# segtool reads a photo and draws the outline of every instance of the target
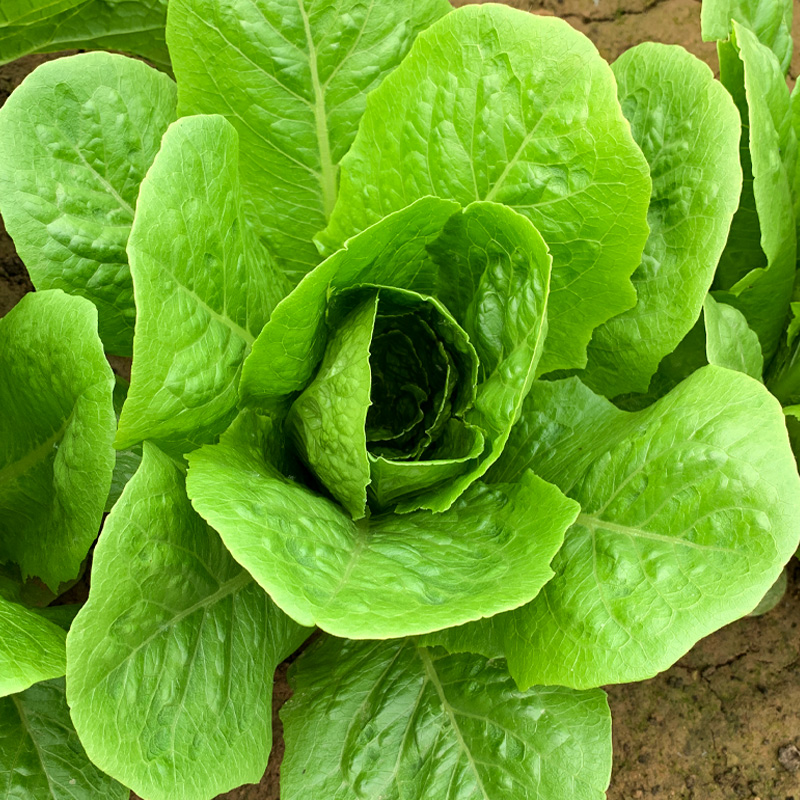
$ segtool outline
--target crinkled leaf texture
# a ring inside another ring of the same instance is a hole
[[[763,44],[774,52],[784,72],[788,72],[792,56],[793,45],[791,32],[792,24],[792,0],[703,0],[701,8],[701,28],[703,41],[724,41],[730,38],[733,20],[751,29]]]
[[[0,697],[19,692],[40,681],[63,676],[66,670],[65,632],[35,612],[23,606],[0,597]]]
[[[706,332],[706,353],[709,363],[744,373],[758,380],[762,379],[764,363],[760,345],[757,335],[748,325],[744,315],[736,309],[716,300],[709,294],[704,301],[704,320]]]
[[[550,325],[539,372],[586,365],[585,349],[594,327],[633,306],[636,298],[629,279],[638,265],[647,235],[646,216],[651,187],[647,162],[634,141],[619,105],[613,73],[588,40],[561,20],[542,17],[491,4],[457,9],[421,35],[402,64],[370,97],[354,145],[343,160],[339,198],[328,228],[318,239],[328,253],[385,215],[429,194],[456,200],[465,206],[476,200],[491,200],[511,207],[530,219],[548,244],[554,263],[548,316]]]
[[[167,36],[179,86],[180,114],[223,113],[239,131],[242,145],[242,183],[247,202],[246,216],[294,283],[321,260],[311,238],[325,226],[336,201],[339,163],[354,139],[368,95],[402,61],[418,33],[451,10],[446,0],[215,0],[171,0]]]
[[[123,51],[142,56],[163,69],[169,69],[169,56],[165,40],[165,30],[168,0],[57,0],[45,3],[40,0],[3,0],[3,8],[0,12],[0,65],[27,54],[72,49],[98,49]]]
[[[29,294],[0,321],[0,562],[14,561],[20,565],[23,577],[38,576],[54,591],[60,583],[75,578],[100,526],[114,464],[113,443],[115,420],[112,400],[113,376],[97,333],[97,311],[91,303],[83,298],[69,296],[57,289]]]
[[[468,378],[476,382],[474,404],[459,416],[459,421],[478,431],[482,439],[462,457],[389,463],[385,458],[370,459],[376,491],[389,495],[402,513],[422,508],[444,512],[471,483],[482,475],[498,457],[536,373],[547,328],[546,318],[551,260],[542,238],[527,219],[511,209],[492,202],[476,202],[461,211],[455,202],[427,196],[392,214],[350,239],[346,246],[317,267],[279,305],[257,339],[242,371],[241,393],[248,405],[273,407],[307,385],[323,355],[326,342],[326,313],[331,294],[364,284],[393,287],[439,298],[472,343],[464,346],[481,357],[479,375]],[[323,433],[331,440],[338,438],[335,429]]]
[[[142,464],[108,518],[95,552],[90,598],[76,618],[68,636],[68,698],[74,724],[93,763],[151,800],[194,800],[211,797],[246,782],[257,782],[265,769],[271,745],[271,686],[275,666],[302,643],[309,632],[288,619],[240,566],[233,561],[216,534],[194,513],[186,496],[182,472],[170,458],[146,442]]]
[[[575,380],[535,384],[506,449],[490,477],[511,483],[530,468],[580,503],[582,509],[552,564],[556,574],[530,605],[491,620],[489,656],[502,644],[512,673],[521,686],[558,684],[581,688],[648,678],[670,666],[700,638],[753,610],[799,545],[800,483],[779,404],[762,385],[744,374],[706,365],[649,408],[636,413],[622,412]],[[430,640],[482,652],[486,630],[466,628]]]
[[[424,510],[405,515],[379,514],[356,522],[335,503],[287,477],[276,466],[280,451],[280,433],[275,422],[246,411],[216,445],[206,446],[190,454],[187,487],[195,509],[220,533],[227,548],[284,610],[302,625],[317,625],[335,635],[353,638],[386,638],[422,633],[491,615],[521,605],[534,596],[553,574],[549,566],[579,508],[554,487],[529,472],[519,475],[515,484],[475,484],[447,511],[438,515]]]
[[[100,336],[108,353],[130,356],[136,314],[126,248],[140,184],[155,157],[165,130],[175,117],[176,93],[175,82],[140,61],[106,53],[88,53],[45,63],[28,76],[0,110],[0,212],[37,289],[59,288],[88,298],[98,307]]]
[[[0,796],[9,800],[128,800],[130,791],[102,772],[90,762],[73,727],[66,699],[63,677],[39,683],[23,692],[0,699]]]
[[[733,95],[743,120],[741,150],[744,178],[741,206],[733,222],[729,243],[721,260],[715,284],[717,298],[740,310],[760,339],[765,361],[769,360],[775,352],[785,325],[795,275],[797,242],[794,210],[798,159],[798,142],[794,127],[789,93],[777,58],[749,29],[734,22],[735,41],[720,47],[721,80]]]
[[[358,800],[362,798],[396,800],[484,800],[488,798],[598,800],[604,799],[611,772],[611,719],[604,693],[600,689],[581,692],[557,687],[537,687],[521,692],[510,677],[504,662],[471,655],[451,655],[417,646],[412,640],[384,642],[354,642],[325,637],[302,655],[289,672],[294,694],[282,711],[286,749],[281,771],[281,797],[285,800]]]
[[[254,339],[285,290],[282,278],[273,271],[268,256],[252,238],[243,216],[238,163],[238,137],[234,128],[221,116],[198,116],[179,119],[168,130],[153,166],[143,183],[128,247],[138,315],[131,382],[120,420],[116,446],[124,448],[148,438],[179,454],[214,439],[234,418],[240,366]]]
[[[638,300],[635,306],[597,328],[588,349],[588,365],[580,377],[589,387],[609,397],[646,390],[661,360],[675,348],[697,320],[727,238],[733,215],[738,206],[742,175],[739,158],[740,118],[733,101],[706,65],[680,47],[646,43],[626,51],[613,65],[622,109],[649,164],[652,186],[648,220],[650,231],[640,265],[632,277]]]

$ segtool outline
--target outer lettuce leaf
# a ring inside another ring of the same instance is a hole
[[[456,200],[465,206],[476,200],[490,200],[510,206],[529,218],[549,245],[554,264],[549,312],[550,327],[540,371],[585,366],[585,346],[594,327],[634,305],[636,297],[628,279],[638,265],[647,234],[646,214],[651,189],[647,164],[620,110],[613,74],[588,40],[559,19],[545,18],[494,5],[460,7],[421,35],[403,63],[368,99],[366,111],[353,146],[343,161],[339,201],[326,231],[319,238],[327,253],[382,217],[428,194]]]
[[[128,249],[138,312],[131,385],[121,415],[116,447],[126,448],[146,438],[158,441],[173,452],[182,453],[212,439],[228,426],[235,413],[239,374],[244,357],[286,288],[250,235],[242,211],[236,130],[220,116],[198,116],[180,119],[168,129],[160,151],[142,187]]]
[[[732,44],[720,50],[721,79],[734,96],[743,119],[742,147],[745,176],[741,210],[734,219],[731,235],[733,250],[724,254],[715,284],[718,298],[740,310],[759,337],[766,362],[776,350],[789,307],[794,279],[797,246],[795,217],[793,208],[798,156],[798,143],[793,123],[789,92],[779,65],[773,53],[758,41],[750,30],[734,22],[735,42],[740,49],[736,51]],[[748,169],[748,155],[752,165],[752,200],[750,193]],[[759,242],[754,237],[760,233],[761,256],[757,254]]]
[[[623,112],[631,124],[632,132],[648,161],[653,185],[648,216],[650,232],[640,264],[632,279],[638,295],[637,305],[596,329],[588,349],[589,363],[580,378],[593,389],[611,398],[627,392],[645,392],[663,357],[672,352],[696,322],[725,244],[733,215],[738,206],[742,177],[739,161],[740,117],[728,93],[714,78],[711,69],[680,47],[647,43],[627,51],[613,65]]]
[[[744,373],[758,380],[762,379],[764,363],[758,337],[749,327],[745,318],[737,309],[714,300],[709,294],[704,301],[704,318],[706,333],[706,352],[709,363]]]
[[[788,72],[792,55],[793,45],[791,33],[792,23],[792,0],[703,0],[701,8],[701,23],[702,37],[704,41],[723,41],[730,38],[733,20],[752,30],[761,43],[773,51],[779,61],[784,74]]]
[[[23,577],[38,576],[54,591],[62,583],[75,577],[99,529],[114,464],[112,445],[115,423],[112,400],[113,376],[97,334],[97,312],[89,301],[54,290],[29,294],[0,321],[0,539],[0,562],[14,561],[20,565]]]
[[[134,59],[94,52],[42,64],[17,88],[0,111],[0,212],[37,289],[59,288],[88,298],[98,307],[100,334],[107,352],[130,356],[136,314],[126,248],[140,184],[160,147],[162,135],[175,116],[176,85],[166,76]]]
[[[246,572],[233,561],[218,538],[193,511],[186,496],[181,469],[153,445],[145,443],[143,463],[108,518],[95,553],[90,599],[75,619],[68,637],[68,699],[76,729],[93,763],[152,800],[186,800],[217,795],[244,782],[258,782],[266,766],[271,744],[271,682],[275,667],[309,635],[280,612]]]
[[[169,69],[169,54],[167,50],[164,31],[166,22],[167,0],[57,0],[53,2],[32,2],[28,0],[3,0],[3,9],[0,13],[0,65],[27,54],[72,49],[95,49],[118,50],[142,56],[163,69]]]
[[[760,383],[738,372],[707,365],[658,402],[637,414],[620,411],[575,380],[535,384],[504,454],[491,478],[512,483],[530,467],[581,504],[582,510],[553,563],[556,575],[531,604],[495,619],[504,627],[504,645],[511,672],[523,688],[536,683],[568,685],[579,688],[648,678],[672,664],[700,638],[752,610],[775,581],[782,567],[797,548],[800,483],[779,405]],[[478,630],[472,645],[480,652],[482,648]],[[470,631],[459,633],[462,646]]]
[[[597,690],[581,692],[555,687],[536,687],[521,693],[511,679],[502,660],[489,661],[473,655],[450,655],[414,645],[413,641],[353,642],[325,637],[302,655],[289,672],[295,694],[282,710],[286,749],[281,771],[281,797],[285,800],[358,800],[365,797],[392,800],[477,800],[485,798],[603,800],[611,772],[611,720],[604,692]]]
[[[180,114],[223,113],[239,131],[242,145],[242,186],[247,199],[246,216],[290,278],[295,283],[321,260],[311,238],[326,225],[337,197],[338,165],[354,140],[365,105],[365,97],[402,61],[418,33],[451,10],[446,0],[332,0],[171,0],[168,27],[170,51],[180,87]]]
[[[189,456],[188,492],[196,509],[220,534],[229,550],[284,610],[302,625],[316,624],[334,635],[353,638],[386,638],[422,633],[491,615],[518,606],[533,597],[552,575],[549,565],[579,508],[552,486],[530,473],[521,474],[515,484],[488,486],[477,482],[446,513],[381,514],[356,522],[336,504],[284,476],[275,461],[280,453],[279,431],[271,420],[246,412],[216,445],[203,447]]]
[[[248,404],[273,407],[307,384],[322,356],[326,338],[325,312],[331,291],[365,283],[390,286],[442,297],[481,355],[481,375],[473,408],[464,415],[465,423],[482,431],[487,443],[475,458],[432,460],[425,469],[429,489],[402,501],[397,507],[404,513],[421,507],[439,512],[447,509],[472,481],[480,477],[499,455],[539,365],[545,333],[551,259],[540,235],[525,217],[496,203],[476,202],[460,212],[454,202],[428,196],[390,215],[348,241],[346,246],[317,267],[282,301],[255,343],[243,369],[241,392]],[[425,482],[410,474],[404,478],[410,486]],[[423,470],[420,461],[406,471]]]
[[[65,632],[35,612],[16,603],[10,602],[0,597],[0,697],[21,691],[42,680],[63,676],[66,670],[65,641]]]
[[[6,0],[0,11],[0,27],[7,27],[13,25],[28,25],[54,16],[81,4],[82,0]]]
[[[90,762],[73,727],[65,696],[64,680],[60,678],[40,683],[19,694],[0,699],[0,795],[11,800],[99,800],[128,800],[130,791],[103,773]]]

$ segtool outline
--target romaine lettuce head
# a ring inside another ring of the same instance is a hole
[[[359,638],[420,633],[517,605],[536,594],[551,575],[549,564],[578,508],[557,490],[529,473],[518,485],[485,485],[479,479],[500,454],[534,379],[544,340],[551,261],[546,245],[530,221],[511,209],[491,202],[476,202],[464,209],[452,201],[427,197],[369,227],[306,276],[278,306],[254,343],[243,368],[240,390],[246,409],[219,442],[191,453],[187,487],[196,508],[220,533],[229,549],[288,613],[303,624],[317,624],[337,634]]]
[[[276,308],[245,362],[240,390],[249,406],[271,411],[285,421],[292,448],[320,482],[357,520],[365,516],[368,503],[372,512],[388,509],[445,511],[497,458],[533,381],[546,333],[546,313],[551,264],[547,246],[531,223],[512,209],[490,202],[475,202],[463,210],[453,202],[426,197],[364,231],[308,275]]]

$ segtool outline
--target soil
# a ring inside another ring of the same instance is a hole
[[[671,669],[646,682],[608,688],[614,726],[614,766],[608,800],[738,800],[800,800],[800,638],[797,630],[800,619],[800,563],[793,560],[787,594],[776,608],[761,618],[740,620],[699,643]],[[561,16],[592,39],[604,57],[610,60],[642,40],[681,44],[716,70],[715,46],[701,41],[699,29],[700,2],[693,0],[508,0],[508,4],[524,10]],[[278,779],[283,747],[279,709],[290,695],[284,663],[277,672],[273,697],[274,748],[264,777],[259,785],[245,786],[219,797],[228,800],[279,800]],[[32,288],[27,274],[0,222],[0,317]],[[0,68],[0,105],[31,68],[54,56],[31,56]],[[789,70],[792,82],[800,72],[800,47]],[[800,4],[795,0],[795,40],[800,42]],[[128,365],[119,361],[114,368],[123,373]],[[454,0],[456,6],[482,0]]]

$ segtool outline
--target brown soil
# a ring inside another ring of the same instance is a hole
[[[787,595],[778,607],[762,618],[741,620],[699,643],[676,666],[648,682],[608,688],[614,723],[614,769],[608,800],[672,799],[681,800],[800,800],[800,640],[797,629],[800,618],[800,564],[794,562]],[[715,47],[699,39],[699,0],[508,0],[508,4],[525,10],[558,15],[589,36],[608,61],[643,40],[681,44],[716,69]],[[286,664],[276,674],[273,721],[275,744],[267,771],[259,785],[246,786],[219,797],[229,800],[279,800],[278,777],[283,748],[282,727],[277,712],[291,693],[286,682]],[[0,223],[0,317],[7,312],[32,285]],[[0,68],[0,103],[33,67],[49,57],[33,56]],[[800,74],[800,48],[791,65],[791,78]],[[800,6],[795,2],[795,21],[800,24]],[[482,0],[454,0],[456,6]],[[797,23],[794,38],[800,40]]]

